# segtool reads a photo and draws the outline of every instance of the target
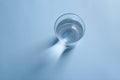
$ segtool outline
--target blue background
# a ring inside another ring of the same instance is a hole
[[[0,80],[120,80],[120,0],[0,0]],[[54,48],[56,40],[54,30],[54,25],[55,21],[58,17],[65,13],[74,13],[82,17],[85,23],[86,27],[86,31],[84,36],[79,42],[74,49],[64,52],[58,46]],[[62,56],[58,56],[58,55],[62,53]]]

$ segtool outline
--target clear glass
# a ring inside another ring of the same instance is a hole
[[[56,35],[59,40],[67,46],[71,46],[76,44],[75,43],[79,41],[83,36],[85,32],[85,28],[83,20],[77,15],[72,13],[67,13],[62,15],[56,20],[55,24],[54,29]]]

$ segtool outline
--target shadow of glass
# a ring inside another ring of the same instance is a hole
[[[22,54],[20,55],[28,58],[26,58],[24,60],[24,58],[20,61],[22,62],[21,66],[23,64],[25,67],[25,73],[23,73],[27,75],[23,76],[25,78],[34,78],[34,79],[40,75],[41,75],[41,78],[43,78],[42,74],[43,75],[44,74],[48,74],[46,73],[50,71],[48,71],[51,66],[52,58],[51,58],[49,53],[51,52],[47,51],[51,46],[55,45],[58,41],[58,40],[57,38],[53,36],[54,37],[52,37],[48,39],[47,39],[41,43],[36,43],[33,45],[27,47],[27,50],[25,47],[24,52],[26,54]],[[28,55],[29,57],[27,57]]]
[[[36,51],[36,49],[32,52],[30,53],[34,54],[35,58],[34,60],[34,64],[30,67],[29,71],[26,72],[28,72],[26,76],[29,76],[35,78],[35,77],[39,77],[41,79],[45,78],[46,76],[44,75],[51,74],[51,70],[53,71],[57,71],[55,70],[61,68],[59,67],[65,64],[68,59],[69,58],[70,58],[71,51],[72,51],[74,47],[67,47],[63,44],[60,42],[59,41],[56,37],[52,37],[54,38],[48,39],[50,40],[41,44],[44,46],[40,46],[43,48],[39,48],[39,46]],[[40,75],[42,76],[39,76]]]
[[[67,47],[66,49],[62,54],[57,62],[57,64],[55,66],[55,70],[60,73],[63,71],[64,71],[64,70],[69,63],[70,60],[69,60],[72,56],[72,54],[74,50],[75,46],[71,47]]]

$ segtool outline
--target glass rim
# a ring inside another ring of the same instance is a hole
[[[76,41],[69,44],[73,44],[79,41],[84,35],[85,34],[86,28],[85,28],[85,25],[83,19],[78,15],[73,13],[66,13],[61,15],[56,20],[54,25],[54,32],[55,32],[55,34],[57,36],[58,39],[62,41],[62,39],[59,37],[59,35],[57,34],[56,29],[58,25],[61,21],[65,19],[68,19],[63,17],[65,17],[69,16],[68,18],[72,19],[72,20],[74,20],[80,23],[82,27],[83,30],[82,36],[77,40]],[[63,18],[63,19],[62,19]],[[61,20],[60,20],[61,19]]]

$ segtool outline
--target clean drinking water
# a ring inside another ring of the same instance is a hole
[[[58,37],[59,35],[60,40],[66,43],[66,44],[70,44],[75,42],[79,40],[83,35],[84,31],[83,32],[83,27],[82,26],[79,22],[72,19],[68,19],[70,18],[66,19],[65,19],[60,22],[57,26],[56,30]]]

